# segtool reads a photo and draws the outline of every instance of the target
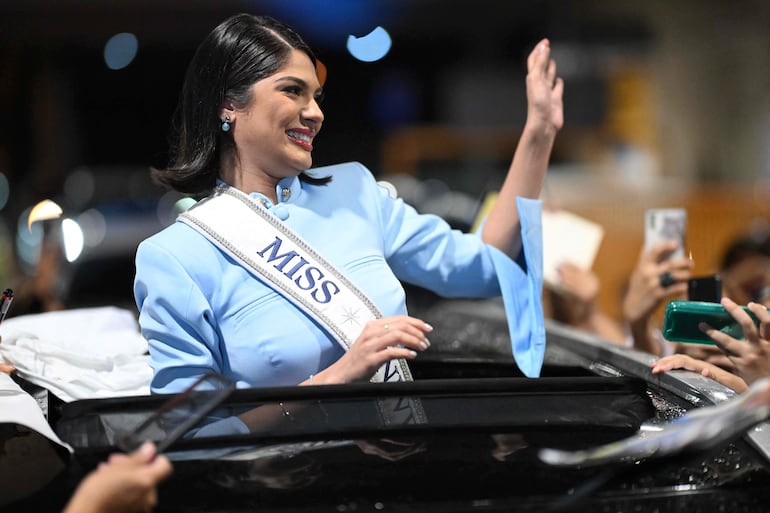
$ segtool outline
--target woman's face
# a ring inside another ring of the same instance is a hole
[[[289,176],[295,176],[312,166],[312,142],[321,127],[324,117],[318,103],[322,91],[312,61],[304,52],[293,49],[286,65],[274,74],[254,83],[251,88],[252,97],[249,104],[234,111],[230,116],[233,122],[233,134],[241,172],[266,175],[271,178],[279,179]]]

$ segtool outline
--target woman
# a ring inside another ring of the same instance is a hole
[[[157,180],[170,188],[200,197],[210,194],[177,222],[142,243],[137,250],[135,289],[142,333],[149,340],[154,392],[178,392],[207,370],[230,376],[240,387],[347,383],[360,380],[410,379],[407,366],[401,364],[429,347],[430,324],[407,315],[401,279],[446,296],[485,297],[504,296],[516,361],[526,375],[538,375],[544,347],[541,304],[541,254],[538,198],[556,132],[562,127],[562,81],[557,76],[547,39],[540,42],[529,56],[527,81],[528,119],[497,204],[487,219],[481,237],[452,231],[442,219],[420,214],[379,186],[365,166],[351,162],[312,170],[312,146],[325,118],[319,106],[322,91],[312,50],[291,28],[269,17],[241,14],[224,21],[205,38],[189,66],[177,111],[170,167],[153,172]]]

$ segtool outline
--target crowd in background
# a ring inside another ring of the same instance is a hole
[[[658,356],[651,370],[655,374],[675,369],[685,369],[701,373],[738,392],[743,392],[751,382],[770,373],[770,328],[763,323],[770,305],[770,236],[748,234],[735,239],[723,250],[718,272],[721,283],[721,303],[743,328],[745,344],[741,345],[725,334],[713,335],[714,346],[672,342],[665,339],[661,330],[660,310],[669,300],[688,300],[688,282],[693,276],[694,262],[688,257],[670,258],[679,246],[676,241],[663,242],[641,253],[629,277],[622,298],[622,319],[615,319],[603,312],[599,304],[600,280],[595,272],[566,262],[559,269],[561,282],[558,287],[545,287],[544,294],[546,316],[597,336],[608,342],[626,346]],[[759,317],[757,323],[737,311],[745,304]],[[667,274],[670,281],[662,279]]]

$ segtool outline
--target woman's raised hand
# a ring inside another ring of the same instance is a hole
[[[561,129],[564,123],[562,98],[564,89],[563,80],[557,76],[556,62],[550,57],[550,40],[543,38],[530,53],[527,61],[528,73],[526,79],[528,106],[528,112],[527,123],[557,131]]]

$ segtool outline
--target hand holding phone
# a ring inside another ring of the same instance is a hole
[[[715,345],[714,341],[699,328],[700,323],[705,323],[718,330],[736,339],[743,339],[743,330],[738,323],[720,303],[693,301],[675,300],[668,303],[665,310],[662,332],[665,339],[672,342],[676,342]],[[746,307],[742,307],[758,326],[759,322],[755,315]]]

